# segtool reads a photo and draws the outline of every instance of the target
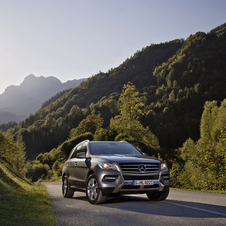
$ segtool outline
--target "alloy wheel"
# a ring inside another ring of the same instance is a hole
[[[98,187],[97,180],[95,178],[91,178],[88,182],[87,193],[90,199],[91,200],[95,200],[97,198],[98,194]]]

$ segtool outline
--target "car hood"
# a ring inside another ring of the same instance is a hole
[[[94,159],[98,159],[99,161],[103,161],[115,163],[123,163],[138,162],[146,163],[150,162],[154,163],[158,163],[161,161],[149,156],[132,156],[116,155],[111,156],[105,155],[100,155],[98,156],[93,156],[90,158]]]

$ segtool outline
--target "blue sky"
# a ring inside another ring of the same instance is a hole
[[[91,77],[100,71],[104,72],[121,64],[125,59],[130,57],[137,51],[153,43],[157,44],[179,38],[187,38],[190,34],[194,34],[199,31],[208,32],[214,28],[226,22],[226,0],[191,0],[187,1],[177,0],[66,0],[0,0],[0,79],[0,95],[9,85],[19,85],[27,75],[32,74],[36,76],[55,76],[63,82],[68,80]]]

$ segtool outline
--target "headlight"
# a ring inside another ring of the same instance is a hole
[[[167,169],[167,165],[165,163],[161,163],[161,170],[166,170]]]
[[[105,162],[100,162],[97,164],[101,167],[100,168],[107,170],[113,170],[118,171],[117,165],[113,163]]]

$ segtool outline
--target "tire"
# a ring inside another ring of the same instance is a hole
[[[161,192],[151,193],[146,193],[147,196],[150,200],[155,201],[161,201],[165,200],[168,196],[169,192],[169,187],[168,189]]]
[[[70,186],[66,175],[64,175],[62,179],[62,193],[63,197],[68,198],[72,198],[74,194],[74,190],[70,188]]]
[[[102,191],[99,189],[98,182],[94,174],[93,174],[88,177],[86,185],[86,194],[88,201],[92,204],[98,204],[106,202],[107,196],[103,195]]]

